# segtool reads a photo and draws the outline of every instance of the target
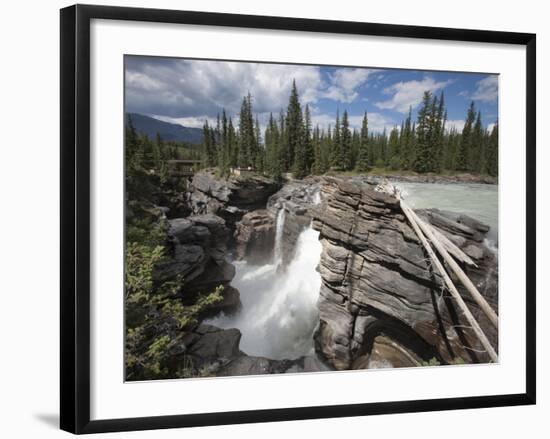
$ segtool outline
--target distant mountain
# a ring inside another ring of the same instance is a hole
[[[126,121],[130,117],[137,132],[147,135],[151,139],[155,139],[158,132],[163,140],[172,141],[181,141],[196,144],[201,144],[203,137],[202,129],[187,127],[177,124],[165,122],[151,117],[136,113],[126,113]]]

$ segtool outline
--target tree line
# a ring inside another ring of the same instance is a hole
[[[203,127],[202,159],[205,167],[217,167],[222,174],[228,174],[230,167],[253,168],[258,172],[277,177],[290,171],[298,178],[313,174],[322,174],[328,171],[348,171],[367,172],[373,168],[387,168],[391,170],[408,170],[420,173],[449,171],[493,175],[498,176],[498,123],[489,130],[481,124],[481,112],[477,110],[473,101],[467,110],[464,128],[460,133],[455,127],[447,128],[447,112],[443,93],[437,96],[426,90],[415,121],[412,117],[412,107],[401,125],[378,133],[369,131],[368,113],[364,112],[360,129],[351,128],[347,111],[337,112],[335,123],[326,129],[312,125],[311,112],[308,105],[301,105],[295,81],[293,82],[287,108],[276,115],[271,114],[262,137],[258,118],[253,116],[252,99],[250,93],[242,99],[238,127],[223,109],[214,127],[206,121]]]

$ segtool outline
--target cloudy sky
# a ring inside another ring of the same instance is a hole
[[[351,127],[359,127],[364,112],[368,111],[369,127],[372,131],[380,131],[401,124],[411,106],[415,117],[425,89],[438,94],[444,92],[448,112],[449,126],[453,125],[461,130],[469,101],[474,100],[477,108],[481,110],[483,126],[490,126],[498,119],[498,75],[385,69],[313,66],[195,60],[171,58],[127,56],[125,76],[126,112],[141,113],[162,120],[192,127],[201,127],[205,120],[214,121],[217,114],[224,108],[237,124],[241,98],[250,91],[253,101],[253,110],[258,115],[261,125],[265,126],[270,112],[277,114],[287,106],[292,80],[296,81],[302,105],[309,104],[314,125],[325,127],[334,123],[337,109],[349,111]]]

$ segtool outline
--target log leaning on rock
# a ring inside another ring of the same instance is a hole
[[[469,266],[473,267],[477,267],[477,264],[465,253],[456,245],[449,239],[435,228],[421,219],[415,214],[418,223],[422,224],[422,228],[429,227],[432,232],[437,240],[442,244],[449,254],[461,262]]]
[[[399,190],[390,184],[386,183],[379,184],[380,190],[391,193],[400,200],[401,208],[407,208],[411,216],[418,225],[422,231],[436,248],[439,253],[464,286],[469,292],[474,300],[485,314],[493,325],[498,329],[498,316],[489,304],[450,254],[454,256],[459,260],[469,265],[476,266],[476,264],[463,252],[442,234],[433,227],[420,219],[413,210],[406,206],[401,198]]]
[[[406,216],[434,264],[435,267],[444,280],[446,286],[469,323],[493,362],[498,362],[498,357],[494,349],[483,331],[469,309],[444,268],[441,262],[440,262],[415,218],[414,212],[408,207],[401,202],[401,209]]]
[[[480,308],[486,315],[491,323],[498,329],[498,316],[489,304],[461,268],[449,254],[434,232],[434,229],[419,219],[415,213],[409,208],[410,213],[416,221],[423,232],[436,248],[445,261],[471,295]]]
[[[418,217],[401,199],[399,190],[390,184],[383,183],[378,186],[378,190],[392,194],[399,200],[401,209],[407,218],[428,254],[436,269],[442,277],[447,288],[453,297],[478,338],[493,362],[498,362],[498,355],[477,321],[469,309],[428,241],[427,236],[450,266],[455,265],[463,275],[462,281],[466,278],[481,299],[479,305],[483,304],[482,310],[486,313],[493,324],[498,324],[498,318],[492,309],[460,268],[448,253],[432,232],[431,227],[424,223]],[[494,314],[494,319],[492,319],[489,310]]]

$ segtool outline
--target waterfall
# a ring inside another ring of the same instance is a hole
[[[276,220],[276,228],[274,248],[274,254],[273,259],[275,264],[277,265],[281,263],[283,258],[283,243],[282,245],[285,219],[286,215],[285,214],[285,208],[283,204],[278,212]]]
[[[320,204],[322,200],[321,197],[321,193],[320,189],[319,189],[315,191],[313,197],[313,204],[316,205]]]
[[[308,227],[298,237],[295,255],[284,273],[277,272],[277,259],[271,264],[254,266],[252,262],[235,262],[237,269],[236,276],[232,283],[241,293],[242,310],[235,315],[229,316],[222,315],[210,320],[209,323],[224,328],[238,328],[242,334],[240,349],[248,355],[261,356],[274,359],[293,359],[314,353],[313,336],[318,320],[317,302],[322,279],[316,269],[319,262],[322,248],[319,239],[319,233]],[[281,209],[278,216],[277,233],[282,229],[284,214]],[[276,243],[282,242],[282,232]]]

